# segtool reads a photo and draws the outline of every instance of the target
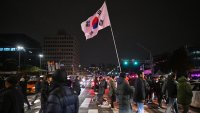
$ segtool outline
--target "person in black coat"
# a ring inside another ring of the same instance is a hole
[[[31,109],[30,104],[27,97],[27,80],[25,78],[27,77],[23,76],[20,78],[19,86],[20,85],[23,95],[24,99],[24,101],[28,106],[29,111]]]
[[[76,78],[73,84],[73,89],[77,95],[80,95],[81,90],[80,85],[79,75],[78,77],[77,75]]]
[[[72,88],[71,90],[69,86],[68,88],[66,81],[67,81],[67,75],[66,71],[62,70],[58,69],[60,70],[56,70],[54,74],[52,76],[52,88],[50,90],[49,96],[47,102],[47,109],[45,113],[78,113],[79,107],[79,102],[78,95],[74,94]]]
[[[169,103],[167,104],[167,108],[166,113],[170,113],[171,112],[171,108],[173,105],[175,112],[175,113],[179,113],[178,109],[177,98],[177,94],[178,84],[177,86],[178,82],[176,80],[176,75],[174,72],[173,74],[169,76],[167,83],[165,87],[165,89],[167,92],[168,97],[169,99]]]
[[[144,106],[145,96],[146,92],[145,94],[146,88],[145,89],[146,84],[144,78],[144,72],[140,71],[138,73],[138,79],[136,79],[135,84],[135,90],[134,99],[137,104],[138,108],[138,113],[143,113],[144,111]]]
[[[40,95],[41,89],[41,79],[39,78],[37,78],[37,82],[35,84],[35,94],[34,98],[31,103],[33,106],[34,103]]]
[[[6,87],[3,92],[0,93],[0,99],[2,103],[0,105],[0,113],[24,113],[24,108],[23,95],[20,89],[16,88],[17,80],[17,78],[13,76],[10,76],[6,78],[5,83],[5,87]]]
[[[46,106],[48,105],[46,105],[49,93],[51,81],[51,76],[50,75],[46,75],[46,77],[45,75],[41,83],[41,100],[40,98],[41,104],[41,108],[39,112],[40,113],[46,113],[45,109],[46,111]]]
[[[159,76],[161,77],[159,79],[155,81],[155,88],[154,86],[155,90],[155,93],[158,98],[158,108],[162,108],[162,100],[163,96],[162,91],[162,87],[164,83],[163,76]]]

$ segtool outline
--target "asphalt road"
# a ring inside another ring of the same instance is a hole
[[[115,104],[114,103],[116,109],[112,109],[108,106],[98,106],[96,100],[95,102],[96,97],[94,92],[91,88],[87,87],[86,88],[82,88],[81,94],[79,96],[79,101],[80,105],[79,109],[79,113],[118,113],[118,105],[116,101]],[[145,110],[145,113],[164,113],[166,108],[166,106],[167,105],[163,104],[163,108],[158,109],[157,106],[156,101],[155,103],[147,104],[144,106]],[[24,113],[39,113],[40,105],[40,98],[38,98],[35,102],[35,104],[33,105],[31,105],[31,110],[27,110],[27,106],[25,104],[25,108],[26,112]],[[189,113],[200,113],[200,109],[192,108],[191,107]],[[35,95],[31,95],[27,97],[30,103],[33,99]],[[133,112],[135,113],[137,110],[137,108],[135,104],[133,102]],[[108,90],[106,90],[106,94],[103,96],[108,99],[109,102],[109,99],[107,95],[108,94]],[[179,107],[180,112],[182,112],[182,109]]]

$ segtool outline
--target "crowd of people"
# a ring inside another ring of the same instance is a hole
[[[166,78],[164,76],[154,77],[144,75],[144,72],[140,71],[137,74],[138,77],[134,77],[128,76],[124,73],[121,73],[119,77],[117,78],[114,76],[110,76],[107,81],[104,77],[100,76],[101,77],[95,77],[94,82],[94,91],[97,92],[98,98],[98,104],[101,105],[103,104],[102,99],[103,101],[103,96],[105,93],[106,86],[106,82],[108,82],[109,89],[109,93],[111,109],[116,109],[114,105],[115,101],[118,105],[119,113],[133,113],[132,105],[136,103],[137,109],[136,113],[144,113],[144,104],[156,104],[158,109],[164,109],[163,104],[164,101],[166,105],[166,113],[169,113],[173,111],[175,113],[179,113],[178,104],[180,104],[181,105],[183,109],[183,113],[188,113],[191,100],[193,95],[191,86],[187,79],[187,73],[177,73],[182,75],[181,76],[181,77],[177,79],[176,77],[176,73],[173,73]]]
[[[35,101],[39,96],[40,98],[41,104],[41,108],[39,112],[40,113],[78,113],[79,107],[79,100],[78,96],[80,93],[80,88],[79,77],[77,76],[74,82],[67,79],[67,74],[65,70],[56,70],[54,74],[52,75],[47,75],[42,78],[37,77],[39,78],[38,79],[35,85],[35,93],[36,93],[34,98],[30,104],[27,98],[27,78],[25,75],[19,76],[14,76],[12,75],[5,78],[1,77],[0,82],[0,113],[25,113],[24,104],[25,102],[27,105],[27,109],[30,110]]]
[[[164,76],[156,77],[145,76],[143,71],[139,71],[137,74],[138,78],[135,78],[128,76],[124,73],[120,73],[119,77],[114,76],[106,77],[100,76],[94,78],[94,90],[97,95],[97,100],[98,106],[104,105],[108,101],[104,97],[107,87],[109,92],[108,95],[110,99],[110,105],[111,109],[116,109],[114,103],[117,103],[119,107],[119,113],[133,113],[132,104],[137,104],[137,113],[144,113],[144,104],[148,104],[155,103],[155,96],[156,100],[157,108],[163,108],[163,99],[166,103],[167,107],[165,112],[169,113],[173,110],[174,113],[179,113],[178,104],[182,105],[183,113],[188,113],[189,107],[192,97],[192,91],[191,86],[187,79],[187,73],[178,73],[182,75],[178,80],[176,77],[176,73],[173,73],[166,78]],[[47,75],[42,78],[37,77],[38,79],[35,85],[35,92],[34,99],[29,103],[27,96],[27,76],[23,75],[19,77],[17,76],[9,76],[5,78],[1,77],[0,82],[0,113],[24,113],[24,103],[28,104],[27,105],[27,110],[31,109],[31,105],[34,104],[38,97],[40,97],[41,104],[41,108],[39,113],[78,113],[79,107],[79,101],[78,94],[79,96],[81,91],[80,84],[80,80],[77,75],[74,80],[68,80],[66,71],[62,70],[56,70],[53,75]]]

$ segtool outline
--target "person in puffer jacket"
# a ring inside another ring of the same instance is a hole
[[[49,95],[47,102],[47,108],[46,113],[78,113],[79,105],[79,100],[77,95],[73,93],[73,90],[68,87],[66,82],[67,80],[67,75],[66,71],[62,70],[58,69],[60,70],[56,70],[52,77],[52,86],[50,90]]]
[[[191,86],[189,82],[188,83],[186,77],[183,76],[179,78],[178,81],[178,88],[177,97],[178,103],[182,105],[183,107],[183,111],[184,109],[183,113],[188,113],[190,104],[191,104],[192,97],[193,95]]]

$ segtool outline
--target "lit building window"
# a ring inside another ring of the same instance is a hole
[[[191,53],[196,54],[200,54],[200,51],[194,51]]]
[[[0,48],[0,51],[3,51],[3,48]]]
[[[10,48],[4,48],[4,51],[10,51]]]
[[[16,48],[11,48],[11,51],[16,51]]]

